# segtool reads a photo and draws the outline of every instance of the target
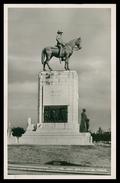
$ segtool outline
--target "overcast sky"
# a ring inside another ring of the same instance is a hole
[[[79,78],[79,122],[83,107],[87,109],[86,113],[90,121],[90,129],[94,132],[100,127],[107,129],[111,127],[111,51],[111,12],[110,8],[59,8],[9,8],[8,13],[8,121],[13,126],[27,127],[27,121],[28,117],[32,118],[32,123],[37,124],[37,114],[38,80],[38,74],[42,69],[40,57],[42,49],[47,46],[54,46],[56,43],[56,36],[59,29],[63,31],[63,38],[64,42],[68,42],[74,38],[81,37],[82,41],[82,49],[79,51],[75,51],[71,57],[70,62],[70,69],[77,71]],[[53,70],[64,70],[64,63],[60,64],[58,58],[52,58],[49,64]]]

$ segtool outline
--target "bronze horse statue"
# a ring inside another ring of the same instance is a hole
[[[64,68],[67,70],[69,70],[69,61],[70,57],[73,53],[73,50],[77,50],[76,51],[82,48],[81,45],[81,38],[78,38],[74,39],[65,44],[65,47],[63,47],[62,52],[62,53],[61,57],[64,58],[65,64]],[[45,67],[47,63],[48,68],[51,70],[52,70],[50,66],[49,67],[49,62],[50,60],[53,56],[59,58],[59,48],[57,47],[53,47],[47,46],[49,47],[45,47],[42,51],[41,56],[41,61],[43,65],[43,69],[45,72]],[[46,55],[46,59],[45,61],[45,57]]]

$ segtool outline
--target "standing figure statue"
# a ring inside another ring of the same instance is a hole
[[[83,112],[81,114],[81,121],[80,128],[80,132],[86,132],[86,128],[87,130],[86,125],[87,115],[85,114],[86,110],[87,109],[83,109]]]
[[[88,132],[89,126],[89,121],[90,121],[87,117],[86,112],[85,114],[86,110],[87,109],[83,109],[83,112],[81,114],[81,121],[80,128],[80,132]]]
[[[57,44],[58,49],[59,47],[59,58],[61,58],[60,62],[61,64],[61,61],[65,61],[64,60],[62,56],[62,48],[65,47],[65,43],[63,42],[62,35],[63,32],[59,30],[57,33],[58,34],[56,38]]]

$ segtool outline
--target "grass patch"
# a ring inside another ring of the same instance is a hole
[[[37,164],[44,164],[48,162],[65,162],[69,164],[74,164],[84,166],[91,166],[106,167],[110,167],[111,157],[111,149],[110,147],[98,146],[86,146],[70,145],[66,146],[66,145],[22,145],[8,145],[8,163],[18,163]]]

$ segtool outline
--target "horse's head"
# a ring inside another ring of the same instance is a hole
[[[79,49],[83,48],[81,46],[81,37],[80,37],[76,40],[75,44]]]

